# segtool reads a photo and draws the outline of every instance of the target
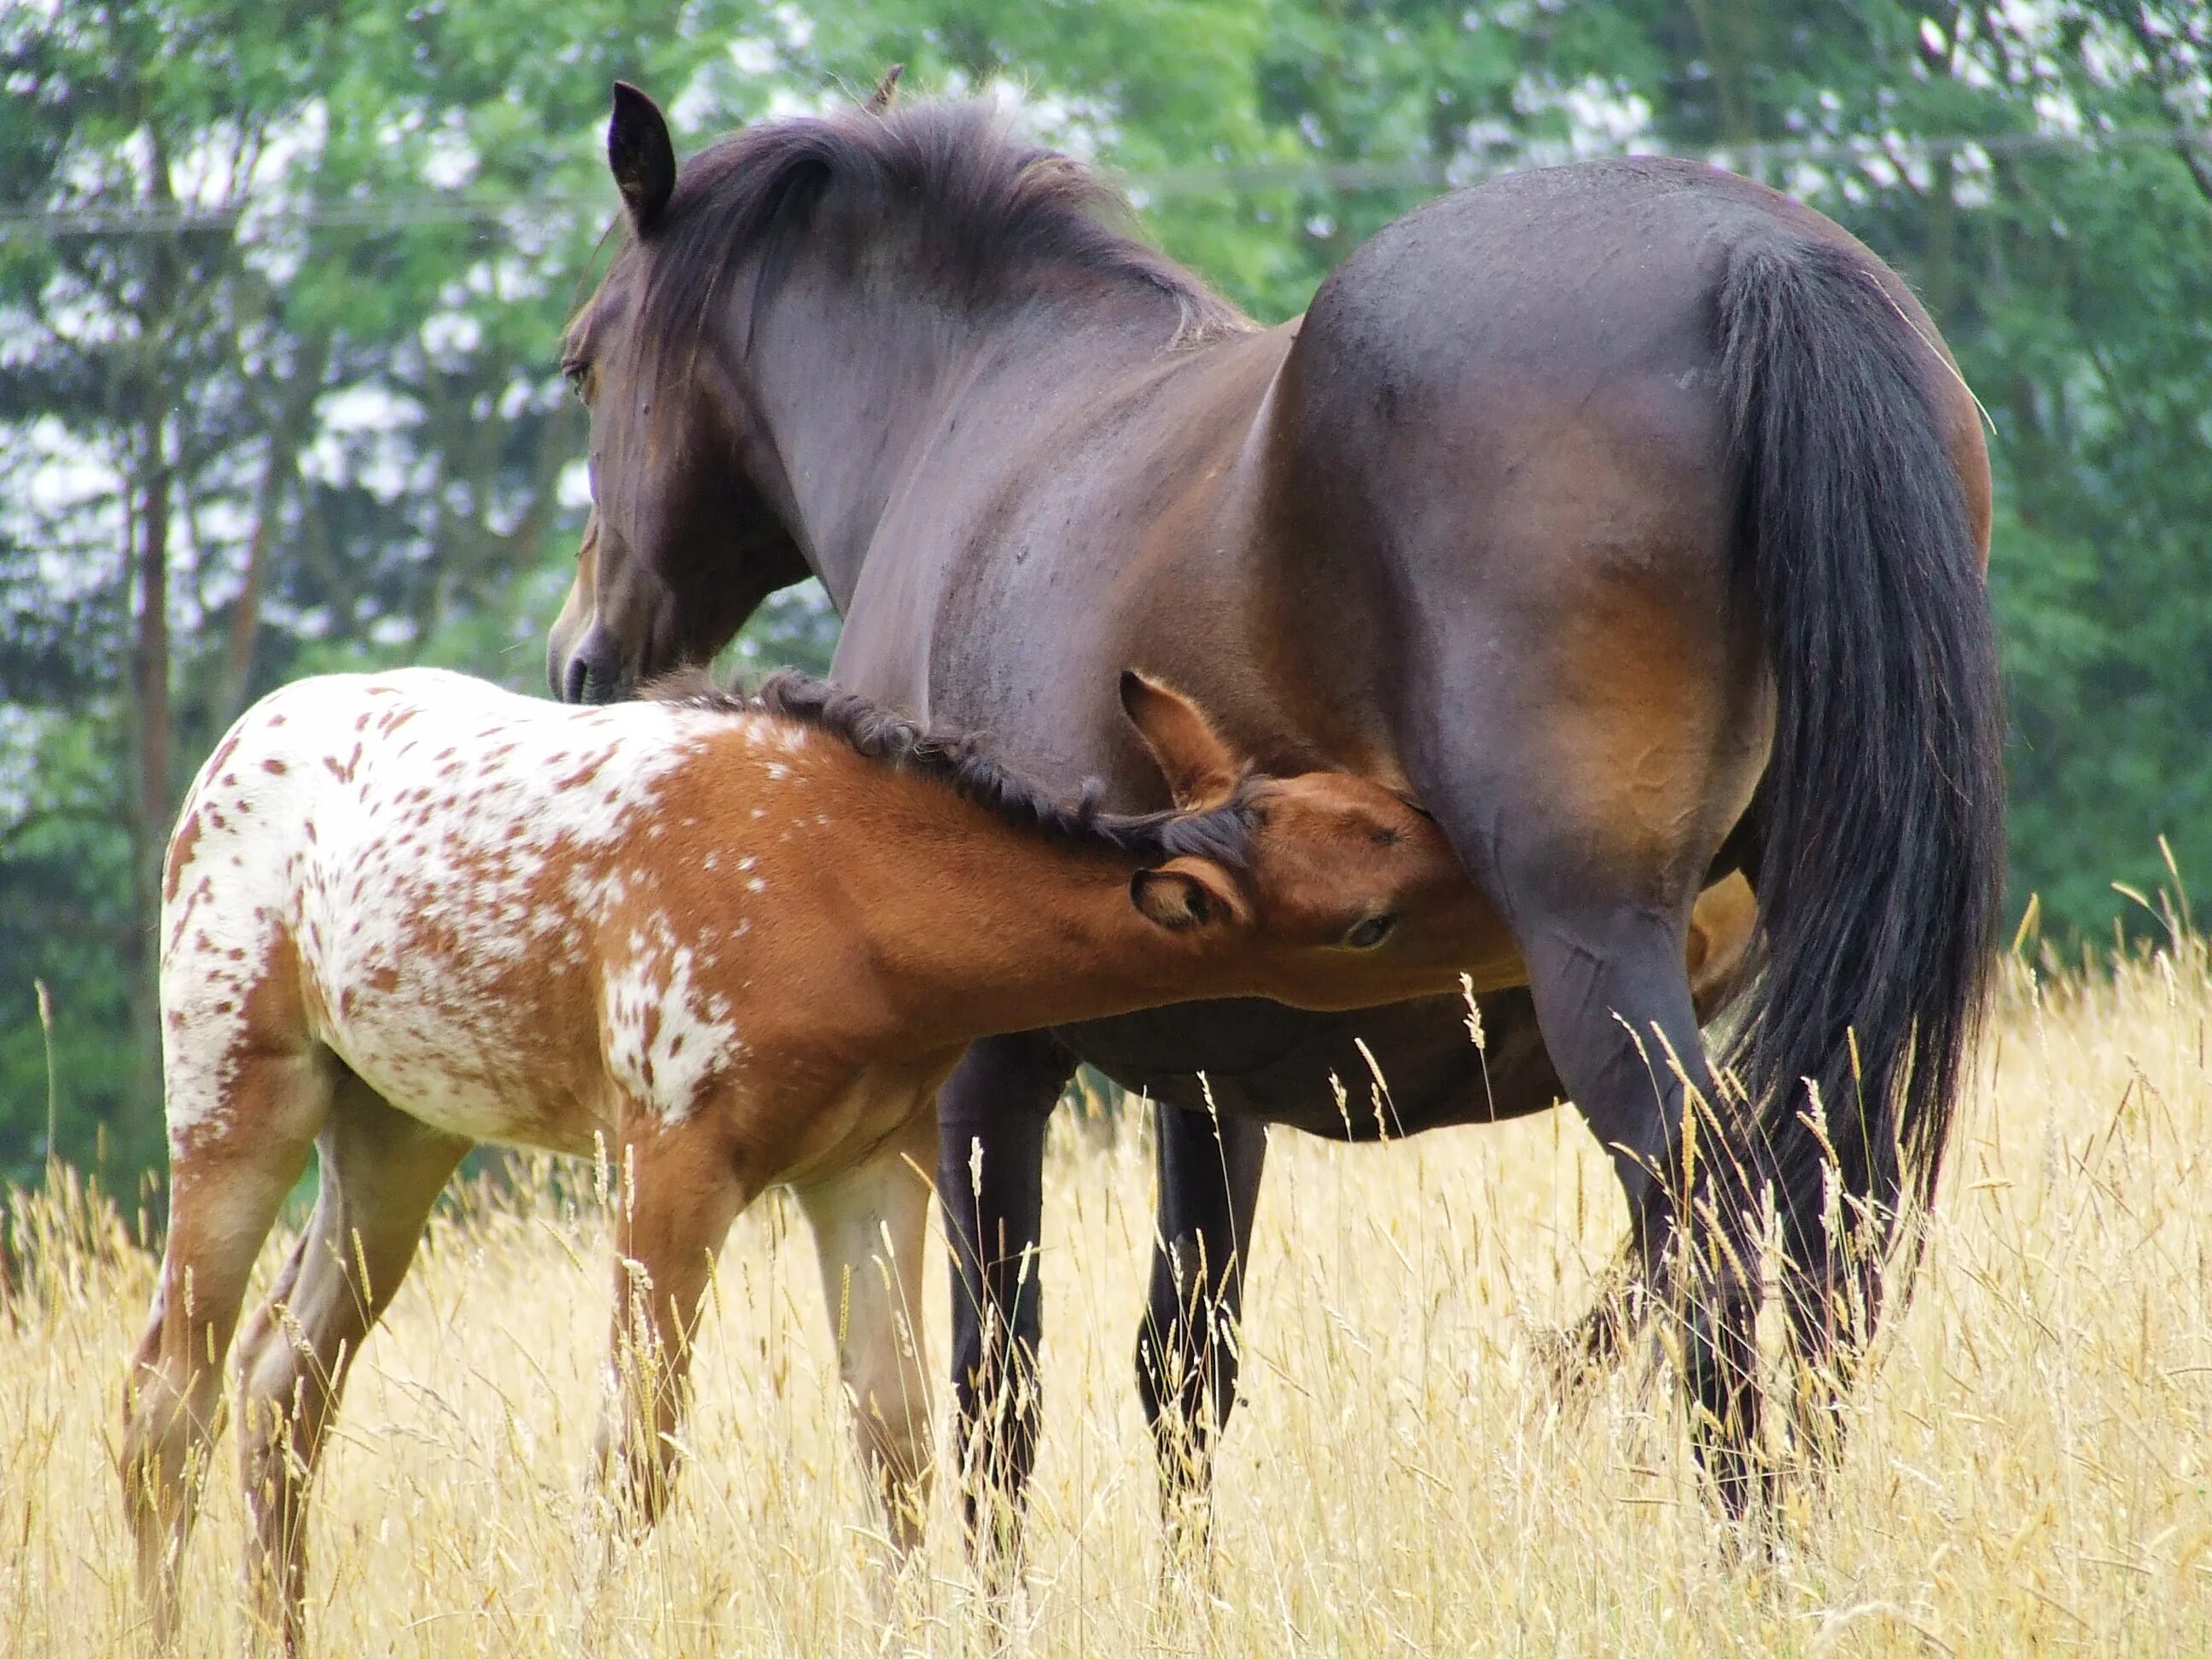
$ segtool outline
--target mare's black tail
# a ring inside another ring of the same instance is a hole
[[[2002,703],[1992,622],[1968,511],[1936,398],[1952,368],[1882,287],[1869,260],[1842,246],[1773,241],[1735,250],[1717,296],[1718,342],[1741,480],[1738,589],[1755,596],[1778,696],[1773,746],[1753,824],[1765,963],[1728,1062],[1746,1087],[1763,1145],[1743,1165],[1778,1191],[1792,1317],[1801,1355],[1848,1369],[1880,1313],[1884,1269],[1910,1273],[1911,1253],[1899,1259],[1903,1218],[1929,1197],[1939,1174],[1966,1054],[1984,1002],[2003,874]]]

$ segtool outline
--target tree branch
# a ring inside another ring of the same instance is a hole
[[[2148,75],[2161,104],[2179,131],[2171,147],[2208,204],[2212,204],[2212,153],[2208,153],[2205,136],[2178,106],[2163,46],[2150,25],[2146,9],[2139,3],[2123,9],[2125,23],[2145,57]]]

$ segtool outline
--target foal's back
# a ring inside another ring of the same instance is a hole
[[[611,1084],[678,1108],[733,1042],[726,998],[690,980],[701,966],[674,937],[665,890],[672,864],[701,861],[685,789],[709,746],[752,755],[763,775],[804,738],[764,715],[714,714],[661,702],[568,709],[439,670],[307,679],[271,695],[241,720],[196,780],[172,844],[166,873],[162,970],[173,1140],[222,1105],[225,1077],[245,1051],[326,1047],[380,1095],[420,1119],[473,1139],[520,1140],[587,1152]]]

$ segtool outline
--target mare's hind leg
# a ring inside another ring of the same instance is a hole
[[[1761,1187],[1760,1171],[1738,1163],[1756,1155],[1749,1139],[1731,1128],[1726,1142],[1713,1130],[1732,1110],[1718,1092],[1705,1053],[1684,953],[1692,890],[1671,895],[1586,868],[1563,880],[1531,862],[1509,876],[1513,926],[1526,963],[1540,1027],[1564,1085],[1613,1159],[1630,1212],[1630,1295],[1646,1297],[1645,1310],[1680,1319],[1681,1348],[1699,1458],[1729,1512],[1741,1514],[1761,1490],[1754,1335],[1758,1282],[1756,1224],[1748,1212]],[[1603,1307],[1592,1317],[1601,1351],[1614,1333],[1620,1310]],[[1701,1104],[1695,1133],[1685,1133],[1693,1095]]]
[[[903,1133],[862,1164],[800,1188],[798,1194],[813,1227],[831,1328],[837,1341],[842,1379],[852,1402],[861,1456],[884,1513],[889,1538],[902,1555],[921,1542],[931,1482],[931,1415],[922,1339],[921,1259],[937,1135],[934,1113],[923,1111]]]
[[[1750,1180],[1720,1182],[1713,1166],[1741,1155],[1712,1133],[1722,1103],[1705,1056],[1688,994],[1666,917],[1631,910],[1607,919],[1595,929],[1553,917],[1537,937],[1524,941],[1538,1012],[1565,1085],[1613,1160],[1632,1215],[1632,1253],[1640,1272],[1649,1274],[1681,1243],[1686,1206],[1695,1206],[1694,1218],[1734,1223]],[[1734,1258],[1745,1244],[1731,1224],[1701,1240],[1681,1288],[1698,1283],[1734,1302],[1745,1289],[1748,1264]],[[1723,1358],[1732,1369],[1741,1358],[1698,1353],[1695,1381],[1700,1401],[1724,1425],[1741,1412],[1735,1395],[1715,1395],[1722,1377],[1707,1363]],[[1685,1135],[1692,1091],[1702,1104],[1698,1134]],[[1685,1139],[1704,1157],[1685,1158]]]
[[[390,1303],[411,1262],[430,1208],[469,1144],[404,1115],[349,1073],[337,1085],[326,1127],[318,1141],[319,1193],[313,1218],[240,1346],[240,1466],[252,1528],[248,1575],[264,1627],[293,1652],[303,1637],[307,1514],[310,1480],[328,1427],[362,1341]]]
[[[222,1370],[255,1259],[286,1195],[297,1181],[327,1112],[334,1063],[325,1050],[234,1054],[222,1067],[185,1067],[172,1057],[171,1073],[209,1080],[227,1075],[219,1100],[181,1098],[190,1082],[175,1086],[170,1103],[172,1163],[170,1224],[149,1326],[132,1361],[126,1385],[120,1472],[142,1587],[151,1601],[156,1639],[166,1644],[176,1633],[177,1578],[221,1412]]]
[[[1444,759],[1442,776],[1415,779],[1464,861],[1496,898],[1522,952],[1540,1028],[1560,1081],[1612,1158],[1632,1218],[1630,1269],[1644,1291],[1641,1310],[1680,1318],[1684,1367],[1699,1455],[1726,1507],[1739,1513],[1760,1490],[1753,1342],[1759,1233],[1747,1213],[1764,1184],[1756,1147],[1715,1086],[1703,1045],[1688,963],[1692,908],[1719,846],[1751,794],[1760,761],[1712,686],[1725,675],[1697,658],[1691,624],[1644,606],[1644,635],[1606,624],[1613,611],[1594,601],[1559,624],[1576,649],[1528,666],[1522,686],[1571,684],[1576,694]],[[1711,909],[1695,941],[1708,994],[1725,988],[1756,917],[1747,890],[1734,908]],[[1479,708],[1513,699],[1487,683],[1454,692],[1455,705]],[[1729,1134],[1684,1134],[1692,1097],[1702,1101],[1700,1128],[1725,1121]]]

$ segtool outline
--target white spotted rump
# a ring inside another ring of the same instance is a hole
[[[196,779],[171,847],[163,921],[161,971],[172,1142],[219,1110],[241,1045],[269,1041],[270,1002],[297,994],[301,1042],[324,1043],[378,1092],[434,1126],[467,1136],[588,1149],[584,1124],[610,1122],[613,1100],[577,1099],[576,1076],[602,1075],[616,1090],[675,1119],[743,1052],[729,998],[708,982],[702,961],[744,930],[742,916],[681,915],[641,844],[658,838],[665,790],[716,732],[737,734],[786,773],[805,744],[763,715],[741,720],[659,702],[579,710],[522,696],[441,670],[306,680],[273,694],[246,714]],[[550,1064],[547,1032],[599,1048],[603,1068]],[[604,957],[596,987],[581,980]]]

